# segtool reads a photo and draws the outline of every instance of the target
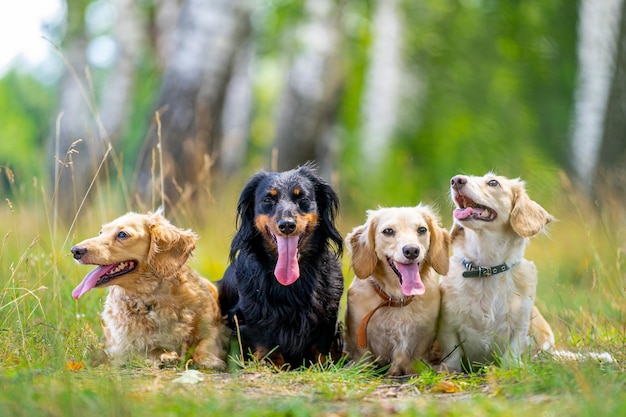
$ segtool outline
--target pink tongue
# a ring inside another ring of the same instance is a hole
[[[405,296],[421,295],[425,293],[425,287],[421,279],[419,272],[419,264],[414,263],[408,264],[400,264],[399,262],[396,266],[402,277],[402,282],[401,286],[402,292]]]
[[[468,208],[462,209],[458,208],[454,210],[453,214],[456,219],[462,220],[467,218],[473,214],[482,214],[483,210],[477,209],[470,207],[466,207]]]
[[[275,276],[279,283],[286,286],[294,283],[298,279],[300,274],[298,261],[297,257],[298,253],[297,248],[299,236],[285,238],[285,237],[276,236],[276,240],[278,249],[278,260],[274,272]]]
[[[106,274],[117,266],[117,264],[112,264],[114,265],[99,266],[92,271],[86,275],[82,282],[72,291],[73,298],[78,299],[85,293],[94,288],[98,280]]]

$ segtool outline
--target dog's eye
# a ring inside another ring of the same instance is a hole
[[[420,235],[422,235],[426,233],[427,232],[427,228],[422,226],[417,229],[417,233]]]
[[[491,179],[493,180],[488,181],[487,184],[491,187],[495,187],[499,186],[499,182],[495,180]]]
[[[387,228],[383,230],[382,233],[387,236],[392,236],[396,233],[395,232],[392,228]]]
[[[304,211],[308,211],[309,208],[311,203],[310,199],[306,197],[304,197],[300,199],[298,203],[300,207],[300,209]]]
[[[275,200],[274,199],[273,197],[269,196],[265,197],[263,200],[264,205],[265,204],[273,204]]]
[[[122,240],[126,239],[130,237],[130,235],[124,231],[120,231],[117,236],[117,238]]]

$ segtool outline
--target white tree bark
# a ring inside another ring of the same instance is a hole
[[[307,20],[299,29],[298,36],[302,46],[302,52],[295,58],[290,70],[279,108],[276,139],[277,157],[275,168],[281,171],[291,169],[310,160],[318,161],[320,173],[328,178],[331,174],[326,170],[333,158],[332,154],[334,137],[331,133],[334,115],[336,110],[339,90],[343,76],[340,66],[341,37],[338,26],[339,18],[336,2],[327,0],[308,0],[305,5]]]
[[[69,66],[61,84],[58,114],[63,114],[58,123],[58,136],[51,139],[55,160],[66,163],[56,162],[53,171],[56,193],[55,210],[65,221],[70,221],[76,214],[81,202],[85,197],[97,171],[108,151],[111,143],[118,139],[126,122],[134,86],[136,66],[141,49],[145,44],[145,27],[141,12],[132,0],[114,0],[117,18],[114,23],[113,35],[118,45],[118,55],[101,91],[95,91],[86,57],[88,42],[83,30],[78,30],[69,38],[65,54]],[[67,153],[71,145],[76,153]],[[84,19],[81,13],[76,19]]]
[[[157,149],[158,139],[156,126],[147,136],[139,163],[139,169],[135,183],[142,201],[153,208],[149,201],[155,202],[155,194],[169,207],[174,207],[178,201],[183,201],[181,207],[196,200],[198,190],[207,188],[211,166],[217,157],[220,148],[222,111],[227,87],[232,74],[235,59],[250,30],[250,3],[246,0],[186,0],[181,7],[169,56],[166,60],[166,67],[156,108],[160,112],[163,165],[155,168],[160,178],[153,178],[153,152]],[[163,178],[163,190],[159,179]]]
[[[154,23],[157,31],[154,35],[158,59],[160,66],[165,67],[169,57],[173,56],[173,42],[176,25],[180,11],[182,0],[159,0],[156,5]]]
[[[222,173],[228,175],[234,173],[242,167],[245,162],[247,153],[252,102],[252,69],[254,57],[254,47],[251,40],[247,45],[240,50],[234,64],[234,71],[226,92],[222,121],[222,137],[219,154],[219,168]]]
[[[598,165],[604,132],[604,124],[615,66],[621,14],[622,0],[581,0],[579,13],[578,42],[578,65],[579,69],[575,102],[571,156],[573,168],[582,186],[590,193],[593,184]]]
[[[120,133],[128,119],[129,108],[131,103],[131,98],[135,84],[135,73],[139,62],[141,50],[145,45],[146,39],[145,21],[134,0],[115,0],[114,5],[117,11],[117,19],[113,34],[118,47],[118,54],[117,59],[108,77],[103,91],[100,109],[100,115],[105,131],[114,143],[119,139]]]
[[[366,79],[367,90],[365,94],[363,113],[364,124],[363,131],[363,153],[368,166],[376,167],[386,154],[386,150],[397,126],[402,90],[401,82],[403,74],[401,53],[402,43],[402,25],[396,0],[379,0],[374,13],[373,24],[373,43],[369,68]]]

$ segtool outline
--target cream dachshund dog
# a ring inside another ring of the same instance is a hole
[[[381,366],[389,365],[388,376],[412,374],[414,363],[421,359],[428,360],[436,332],[437,319],[440,306],[439,278],[437,274],[446,274],[448,270],[449,254],[449,234],[441,227],[438,216],[427,206],[420,205],[415,207],[382,208],[368,212],[367,223],[355,228],[345,239],[352,256],[351,264],[356,276],[348,291],[345,343],[351,359],[357,361],[361,358],[375,362]]]
[[[129,213],[103,226],[99,236],[82,241],[73,247],[71,251],[75,260],[80,264],[97,265],[71,293],[76,300],[93,288],[110,288],[106,299],[102,318],[106,342],[106,350],[114,363],[121,363],[137,355],[145,357],[157,367],[176,364],[185,358],[187,349],[194,348],[192,358],[197,367],[221,370],[226,369],[225,356],[226,334],[219,308],[217,289],[211,282],[201,277],[185,263],[195,247],[196,235],[191,231],[179,229],[171,224],[159,213],[151,214]]]
[[[554,343],[554,337],[548,324],[534,307],[537,281],[537,271],[533,262],[524,259],[524,253],[530,237],[538,235],[553,218],[550,214],[528,196],[521,180],[507,178],[490,173],[482,177],[458,175],[451,178],[451,196],[456,206],[454,213],[454,224],[451,232],[453,253],[448,274],[441,279],[442,305],[438,338],[443,358],[442,366],[452,371],[471,371],[475,366],[495,362],[508,366],[516,366],[532,347],[532,336],[541,348],[549,350]]]

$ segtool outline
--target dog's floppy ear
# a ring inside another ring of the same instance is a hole
[[[153,273],[162,279],[172,277],[185,263],[195,248],[197,236],[192,231],[180,229],[174,226],[158,213],[154,213],[149,218],[148,224],[151,240],[147,260],[148,266]]]
[[[439,218],[435,215],[429,215],[425,215],[430,233],[430,244],[426,260],[432,266],[435,271],[441,275],[445,275],[448,273],[449,265],[449,249],[451,238],[447,230],[443,229],[440,224]]]
[[[510,224],[514,231],[520,236],[526,238],[532,237],[542,231],[547,224],[554,220],[553,216],[551,215],[537,203],[530,199],[523,186],[523,183],[520,184],[513,188],[514,196],[513,207],[510,216]]]
[[[230,263],[234,263],[237,252],[258,232],[254,226],[255,208],[255,197],[256,191],[260,183],[270,175],[267,171],[262,171],[252,176],[244,187],[239,198],[237,208],[237,214],[236,223],[237,231],[232,241],[229,256]]]
[[[324,234],[333,245],[337,256],[341,256],[343,252],[343,241],[339,232],[336,228],[335,222],[339,209],[339,199],[332,187],[316,174],[312,164],[308,163],[298,168],[298,172],[309,179],[313,184],[315,192],[315,199],[319,214],[319,225]]]
[[[457,237],[459,237],[463,236],[464,232],[464,230],[463,226],[462,226],[456,222],[454,222],[453,226],[449,233],[451,242],[454,242]]]
[[[352,255],[351,263],[356,276],[361,279],[369,277],[374,271],[377,265],[378,261],[375,249],[375,241],[376,219],[370,214],[366,223],[363,225],[355,227],[352,232],[347,235],[346,242]]]

